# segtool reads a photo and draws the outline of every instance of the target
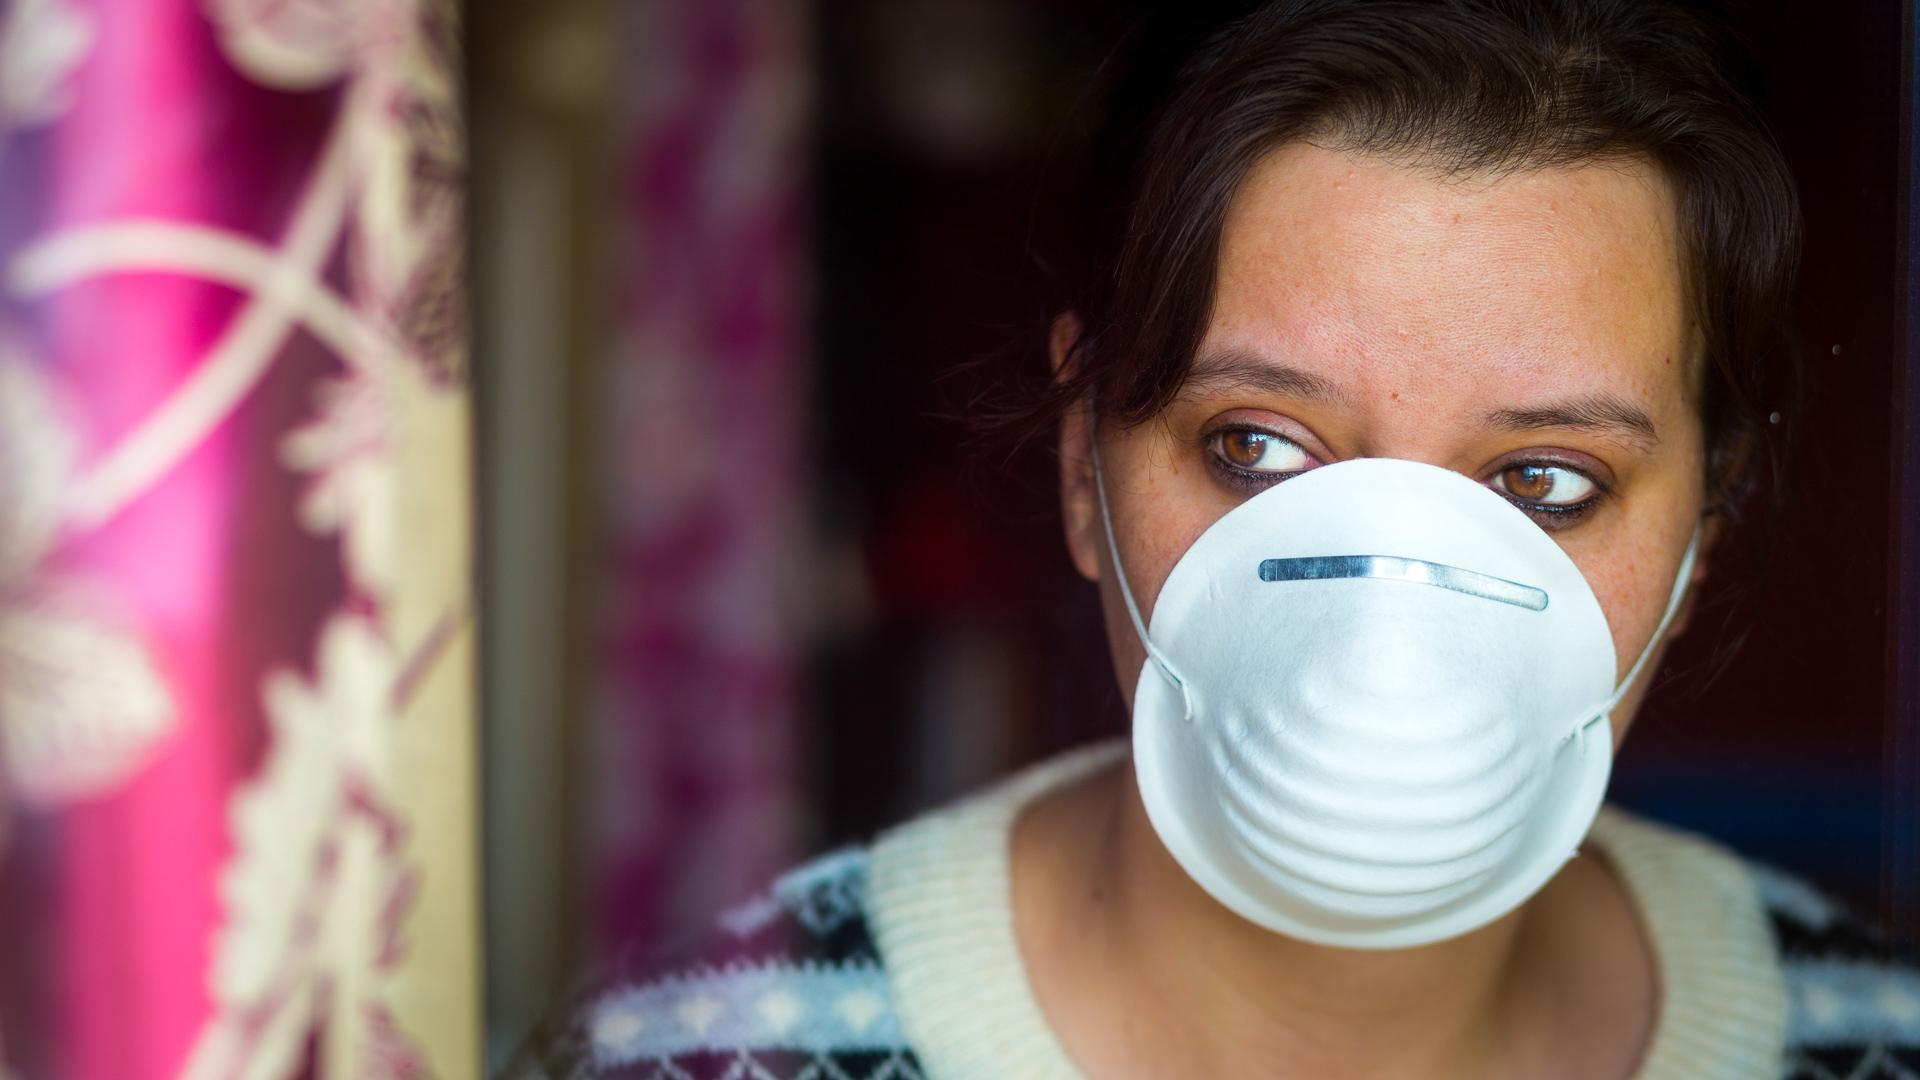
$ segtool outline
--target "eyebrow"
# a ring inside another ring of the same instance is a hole
[[[1656,427],[1646,412],[1626,399],[1614,395],[1602,393],[1582,396],[1533,408],[1495,410],[1487,415],[1487,422],[1492,426],[1512,431],[1525,431],[1554,428],[1580,430],[1603,436],[1611,436],[1642,445],[1652,445],[1660,441]]]
[[[1572,429],[1649,447],[1660,442],[1659,432],[1646,411],[1621,396],[1598,392],[1534,407],[1496,410],[1485,415],[1488,425],[1510,431]],[[1344,404],[1352,402],[1351,395],[1322,376],[1274,361],[1248,350],[1228,349],[1203,353],[1195,358],[1180,393],[1239,390],[1251,391]]]
[[[1338,402],[1349,401],[1348,395],[1324,377],[1263,358],[1257,354],[1242,350],[1220,350],[1201,354],[1194,359],[1181,393],[1200,391],[1247,390],[1301,398]]]

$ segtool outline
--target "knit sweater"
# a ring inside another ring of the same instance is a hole
[[[1007,853],[1009,829],[1025,804],[1125,756],[1124,742],[1091,747],[1038,765],[987,792],[894,829],[869,848],[847,848],[784,875],[761,896],[722,915],[712,939],[692,953],[618,971],[582,992],[523,1052],[508,1075],[573,1080],[595,1077],[886,1080],[1080,1076],[1045,1021],[1025,976],[1013,930]],[[1788,875],[1738,858],[1711,843],[1606,807],[1586,839],[1617,868],[1651,942],[1661,989],[1658,1013],[1639,1076],[1651,1080],[1920,1078],[1920,969],[1890,961],[1870,930],[1812,887]]]

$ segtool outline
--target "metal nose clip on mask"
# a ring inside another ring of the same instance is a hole
[[[1176,563],[1143,622],[1120,559],[1096,455],[1095,476],[1109,548],[1129,614],[1148,653],[1133,700],[1133,751],[1139,788],[1155,832],[1185,871],[1220,903],[1259,926],[1322,945],[1369,949],[1409,948],[1464,934],[1517,908],[1573,856],[1598,811],[1610,772],[1612,743],[1607,719],[1667,630],[1690,579],[1699,534],[1689,543],[1658,628],[1621,684],[1607,619],[1577,566],[1528,516],[1485,486],[1447,469],[1398,459],[1358,459],[1316,468],[1254,496],[1208,528]]]

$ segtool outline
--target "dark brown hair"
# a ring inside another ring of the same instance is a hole
[[[1710,510],[1729,511],[1754,484],[1753,451],[1780,443],[1767,437],[1770,413],[1789,410],[1799,371],[1787,316],[1801,230],[1794,180],[1762,120],[1728,75],[1728,59],[1712,25],[1682,8],[1655,0],[1275,0],[1207,27],[1143,22],[1105,92],[1107,122],[1095,139],[1087,183],[1079,189],[1059,305],[1082,319],[1065,376],[1032,388],[1022,415],[1036,429],[1048,429],[1069,404],[1086,398],[1101,417],[1127,424],[1151,419],[1179,392],[1210,316],[1221,232],[1230,201],[1247,171],[1276,146],[1299,138],[1456,174],[1483,174],[1633,157],[1655,163],[1676,192],[1689,303],[1704,340],[1703,419],[1707,436]]]

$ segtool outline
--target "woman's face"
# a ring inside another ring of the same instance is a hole
[[[1502,492],[1551,534],[1583,572],[1610,622],[1620,678],[1652,636],[1702,506],[1704,477],[1697,334],[1685,302],[1673,193],[1652,166],[1615,162],[1449,181],[1415,169],[1295,142],[1272,153],[1243,181],[1224,226],[1214,309],[1184,389],[1162,415],[1147,424],[1098,431],[1120,555],[1145,614],[1174,565],[1201,533],[1236,504],[1300,471],[1356,457],[1402,457],[1452,469]],[[1125,611],[1107,551],[1090,468],[1087,417],[1073,414],[1063,425],[1063,497],[1069,546],[1077,567],[1102,588],[1109,642],[1128,698],[1144,656]],[[1613,715],[1617,743],[1649,679],[1643,676]],[[1055,333],[1056,362],[1072,335],[1064,319]]]

